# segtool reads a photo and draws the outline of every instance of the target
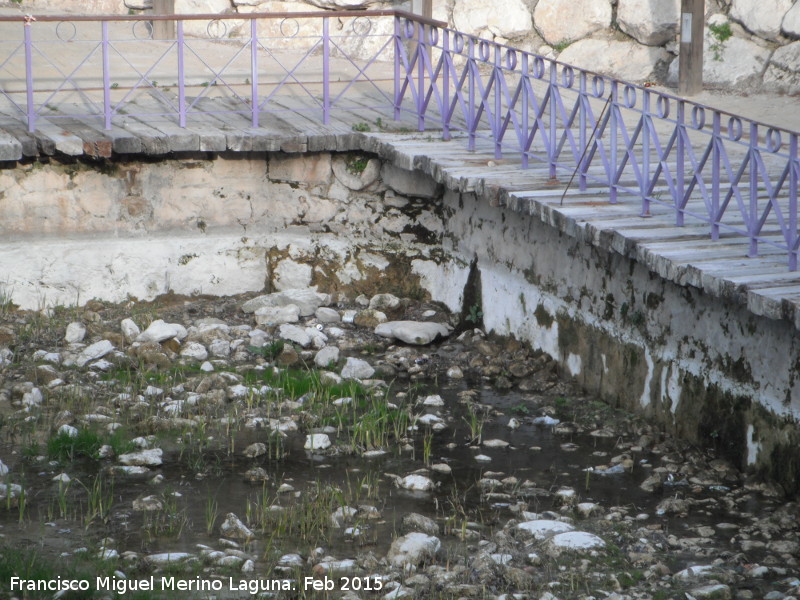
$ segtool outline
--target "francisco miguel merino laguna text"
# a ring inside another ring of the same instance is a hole
[[[224,590],[245,591],[253,595],[267,591],[293,591],[297,589],[297,581],[286,579],[238,579],[230,578],[226,581],[221,579],[204,579],[200,578],[186,579],[177,578],[173,576],[157,578],[153,576],[141,579],[123,579],[109,576],[90,579],[71,579],[58,577],[51,579],[26,579],[14,576],[10,582],[11,591],[27,592],[40,591],[54,592],[63,591],[86,591],[90,590],[115,592],[121,595],[136,591],[220,591]]]

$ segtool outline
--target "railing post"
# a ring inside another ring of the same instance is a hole
[[[649,198],[650,190],[650,123],[651,119],[650,112],[650,93],[646,88],[643,92],[642,117],[643,136],[642,143],[642,161],[640,190],[642,200],[641,217],[650,217],[650,202]]]
[[[258,46],[257,23],[256,18],[251,18],[250,23],[251,69],[251,124],[253,128],[259,127],[259,104],[258,87],[259,83],[258,74]]]
[[[758,211],[758,164],[756,158],[758,151],[758,125],[751,122],[750,133],[748,159],[750,164],[749,173],[749,216],[750,222],[746,225],[750,234],[750,241],[748,255],[750,257],[755,257],[758,253],[758,241],[756,238],[756,227],[759,220]]]
[[[612,81],[610,125],[611,129],[610,136],[610,159],[612,167],[610,184],[610,197],[609,202],[615,205],[618,201],[618,176],[617,172],[618,168],[618,123],[619,105],[618,92],[619,88],[617,80]]]
[[[529,133],[529,82],[528,78],[529,68],[529,55],[525,51],[522,55],[520,81],[522,86],[521,97],[521,128],[524,133],[524,141],[522,149],[522,168],[525,169],[529,168],[529,147],[528,143]]]
[[[718,111],[714,111],[712,126],[712,196],[711,200],[712,212],[712,240],[718,240],[720,229],[719,223],[720,219],[720,182],[721,170],[720,172],[721,160],[720,148],[721,140],[721,116]]]
[[[424,57],[427,51],[425,36],[425,26],[421,23],[417,23],[417,30],[416,61],[417,65],[417,104],[418,130],[422,132],[425,128],[425,119],[424,115],[425,105],[425,70]]]
[[[400,120],[401,102],[401,90],[400,75],[402,48],[400,17],[395,14],[394,21],[394,35],[395,39],[394,50],[394,121]]]
[[[111,114],[110,84],[109,44],[108,31],[108,21],[101,22],[102,43],[101,41],[102,57],[103,85],[104,126],[105,130],[110,130],[112,125],[111,121],[112,112]]]
[[[323,20],[323,48],[322,52],[323,64],[323,124],[329,124],[330,118],[330,64],[329,66],[330,52],[329,23],[329,18],[325,17]]]
[[[686,153],[684,136],[685,132],[685,101],[679,100],[677,104],[676,126],[677,130],[676,149],[676,187],[674,200],[676,211],[676,226],[684,226],[685,219],[683,203],[684,196],[686,192],[685,187],[685,167]]]
[[[476,141],[476,131],[477,129],[475,103],[475,71],[477,68],[475,64],[474,38],[470,37],[468,48],[468,69],[469,67],[468,95],[468,151],[475,151]]]
[[[586,169],[586,157],[588,150],[587,146],[588,142],[587,135],[587,114],[588,108],[587,85],[587,74],[581,70],[580,74],[579,93],[578,103],[579,101],[579,149],[581,152],[580,163],[577,165],[579,174],[579,189],[584,192],[587,186]]]
[[[557,140],[557,115],[556,98],[558,86],[558,71],[557,62],[550,60],[550,67],[549,98],[549,178],[554,179],[557,173],[556,166]]]
[[[31,22],[27,19],[24,25],[24,45],[26,73],[26,99],[27,123],[29,132],[35,132],[35,127],[36,113],[34,104],[33,83],[32,46]]]
[[[789,150],[789,203],[788,212],[789,216],[788,220],[789,238],[787,246],[789,251],[789,269],[796,272],[798,265],[798,251],[796,247],[798,243],[798,218],[797,213],[798,189],[798,183],[800,179],[800,164],[798,161],[798,136],[795,132],[790,135]]]
[[[178,92],[179,126],[185,128],[186,124],[185,72],[184,53],[184,23],[182,20],[177,22],[177,46],[178,72]]]
[[[443,140],[447,141],[451,138],[450,131],[450,120],[451,116],[450,105],[450,67],[452,63],[450,54],[449,37],[449,30],[445,28],[443,32],[443,48],[442,65],[444,69],[442,79],[442,95],[444,112],[443,119],[443,129],[442,136]]]
[[[501,120],[502,102],[500,80],[502,76],[501,52],[499,45],[495,45],[494,68],[494,112],[495,130],[494,134],[495,158],[498,159],[502,158],[502,141],[501,137],[502,119]]]

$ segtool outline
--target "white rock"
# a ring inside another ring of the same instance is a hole
[[[375,370],[367,361],[352,357],[348,357],[344,366],[341,371],[341,377],[344,379],[369,379],[374,374]]]
[[[75,343],[83,341],[86,333],[86,327],[82,323],[78,322],[73,322],[67,325],[65,336],[65,341],[68,343]]]
[[[617,7],[617,22],[621,30],[633,37],[642,44],[651,45],[662,45],[674,39],[680,20],[680,14],[681,0],[660,0],[650,3],[644,3],[639,0],[619,0]]]
[[[332,573],[341,574],[346,574],[351,573],[358,569],[358,563],[352,559],[344,559],[340,560],[325,560],[316,564],[314,568],[315,572],[322,574],[328,574]]]
[[[751,41],[736,37],[727,40],[720,51],[720,60],[716,60],[709,47],[713,42],[708,31],[706,31],[703,71],[703,79],[706,85],[731,87],[743,90],[753,88],[760,84],[760,77],[769,58],[770,51]],[[678,59],[676,58],[669,67],[668,76],[668,83],[676,83],[678,79]]]
[[[453,9],[453,21],[457,30],[472,34],[488,30],[495,35],[507,38],[526,34],[531,32],[532,28],[531,14],[523,0],[512,0],[504,2],[501,10],[497,10],[497,4],[491,0],[456,0]],[[399,193],[406,196],[415,197],[415,195],[406,193],[402,190],[395,190]]]
[[[222,339],[213,339],[208,346],[208,351],[210,355],[219,358],[225,358],[229,356],[231,351],[231,344],[228,340]]]
[[[795,2],[792,7],[786,14],[783,19],[781,26],[782,31],[787,35],[795,38],[800,36],[800,3]]]
[[[287,340],[296,343],[302,347],[306,348],[311,345],[312,340],[308,333],[303,329],[297,326],[289,324],[284,324],[280,326],[278,334],[281,339]]]
[[[30,391],[23,394],[22,405],[29,408],[41,405],[43,401],[43,394],[39,388],[34,387]]]
[[[339,359],[339,348],[335,346],[326,346],[317,352],[314,358],[315,365],[320,368],[327,368],[329,365],[337,363]]]
[[[78,429],[70,425],[65,424],[60,426],[57,432],[59,436],[64,435],[70,438],[76,438],[78,435]]]
[[[486,463],[491,462],[492,458],[486,455],[482,454],[479,454],[474,457],[477,462]]]
[[[413,532],[396,539],[392,544],[387,555],[387,559],[391,565],[402,568],[418,565],[424,561],[434,559],[441,546],[441,542],[437,537],[418,532]]]
[[[778,48],[772,54],[767,71],[764,76],[763,81],[765,87],[778,92],[791,93],[800,89],[800,40]],[[800,11],[796,12],[800,19]],[[795,7],[800,7],[798,2]],[[797,28],[800,29],[800,23]]]
[[[685,581],[700,580],[708,578],[714,574],[716,569],[711,565],[698,565],[689,567],[673,574],[673,579],[677,581]]]
[[[309,337],[311,341],[311,346],[316,349],[324,348],[329,338],[321,331],[315,327],[306,327],[304,330]]]
[[[68,474],[64,473],[60,473],[60,474],[53,477],[52,480],[53,482],[63,484],[70,483],[71,479]],[[2,475],[2,471],[0,469],[0,475]]]
[[[312,269],[311,265],[294,261],[289,257],[278,262],[272,274],[275,287],[279,290],[285,290],[304,289],[308,287],[312,280]]]
[[[7,465],[4,464],[2,460],[0,460],[0,477],[4,477],[5,476],[9,473],[9,469]]]
[[[313,434],[307,434],[304,446],[305,449],[311,451],[318,451],[325,450],[331,446],[332,444],[328,435],[323,433],[315,433]]]
[[[121,331],[126,342],[130,343],[134,341],[142,331],[140,329],[132,319],[126,318],[121,321],[120,326]]]
[[[384,311],[396,308],[400,305],[401,300],[397,297],[388,293],[382,293],[374,296],[370,299],[368,307],[373,310]]]
[[[300,310],[298,306],[294,304],[290,304],[285,306],[265,306],[260,308],[255,311],[255,319],[257,324],[261,326],[274,326],[289,323],[295,323],[299,321],[300,315]]]
[[[457,366],[453,366],[447,369],[446,374],[448,378],[453,379],[462,379],[464,376],[463,372],[461,368]]]
[[[488,440],[482,441],[482,445],[488,448],[505,448],[509,446],[509,442],[504,440],[496,439],[492,439]]]
[[[334,309],[326,307],[319,307],[315,312],[315,316],[317,320],[321,323],[336,323],[341,322],[341,317],[338,312]]]
[[[121,455],[118,460],[121,464],[127,466],[158,466],[162,464],[162,456],[163,452],[159,447]]]
[[[251,444],[244,450],[244,455],[249,458],[255,458],[266,454],[267,450],[266,445],[260,442],[255,443]]]
[[[793,5],[793,0],[733,0],[730,10],[729,16],[740,23],[751,32],[764,39],[776,41],[780,34],[782,21]]]
[[[399,486],[405,489],[413,491],[426,492],[433,490],[435,486],[434,482],[430,479],[424,476],[416,474],[412,474],[404,477],[397,482]]]
[[[632,41],[621,41],[610,39],[583,39],[567,47],[557,58],[561,61],[579,67],[603,74],[634,82],[652,79],[660,64],[666,64],[670,57],[666,50],[660,47],[645,46]],[[641,97],[637,100],[641,104]]]
[[[430,322],[404,321],[390,321],[380,324],[375,328],[374,333],[382,337],[391,338],[395,338],[408,344],[419,345],[426,345],[430,343],[440,336],[445,337],[449,335],[450,331],[446,326],[438,323]]]
[[[259,308],[266,306],[285,306],[291,304],[297,305],[300,311],[300,316],[312,316],[319,307],[330,303],[330,295],[319,293],[310,288],[304,288],[302,289],[288,289],[278,292],[258,297],[246,302],[242,306],[242,310],[249,313],[254,312]]]
[[[183,552],[168,552],[166,553],[160,553],[148,555],[145,557],[148,562],[156,566],[162,566],[185,561],[195,557],[192,554]]]
[[[108,340],[102,340],[83,349],[76,359],[75,364],[80,367],[84,366],[89,362],[101,358],[114,350],[113,344]]]
[[[163,503],[156,495],[150,495],[144,497],[135,499],[133,502],[132,507],[134,511],[144,511],[142,512],[162,510],[163,508]]]
[[[574,530],[573,526],[565,522],[543,519],[524,522],[517,525],[517,529],[523,533],[532,537],[537,540],[543,540],[560,533],[570,532]]]
[[[554,535],[547,543],[547,551],[552,556],[557,556],[564,552],[583,552],[602,548],[606,546],[605,542],[599,537],[591,533],[579,531],[571,531]]]
[[[234,513],[227,513],[225,520],[221,525],[220,530],[221,535],[235,539],[241,539],[245,540],[253,538],[254,536],[253,532],[248,528],[242,522]]]
[[[170,324],[159,319],[152,322],[147,329],[142,332],[136,337],[135,341],[143,343],[150,342],[161,342],[172,338],[183,339],[187,334],[186,328],[179,324]]]
[[[205,361],[208,357],[208,352],[202,343],[196,342],[187,342],[181,349],[180,356],[193,360],[200,361]]]
[[[430,395],[424,398],[422,402],[423,406],[440,407],[445,405],[444,401],[441,396],[437,394],[438,395]]]
[[[207,373],[212,372],[215,370],[213,365],[210,361],[206,361],[201,364],[200,369],[202,372],[206,372]]]
[[[533,14],[533,19],[537,29],[548,44],[555,45],[579,40],[588,36],[592,33],[609,27],[612,19],[612,9],[610,0],[540,0],[537,4]],[[504,11],[496,11],[502,15]]]

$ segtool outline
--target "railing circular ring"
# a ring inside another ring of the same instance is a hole
[[[283,37],[288,38],[294,38],[299,34],[300,28],[299,22],[293,18],[284,18],[280,21],[279,28],[280,32]],[[288,34],[289,28],[289,24],[293,24],[294,31]]]
[[[428,30],[427,40],[429,45],[433,47],[437,46],[439,42],[439,28],[431,26]]]
[[[562,86],[566,88],[572,88],[574,84],[574,69],[569,66],[564,66],[562,73]]]
[[[411,39],[415,37],[416,30],[416,26],[415,22],[407,18],[404,23],[404,31],[403,31],[405,39]]]
[[[206,28],[206,32],[210,39],[221,39],[227,36],[227,23],[222,20],[216,19],[209,22]]]
[[[623,91],[624,104],[626,108],[631,108],[635,107],[637,100],[636,88],[630,85],[626,85]]]
[[[132,27],[132,33],[135,39],[140,40],[145,40],[152,39],[153,30],[150,21],[136,21]],[[140,31],[141,27],[144,27],[145,31],[145,35],[142,35]]]
[[[767,150],[771,152],[775,152],[779,151],[782,145],[782,138],[780,130],[773,128],[769,128],[766,135]]]
[[[705,113],[705,109],[700,106],[694,106],[692,110],[692,127],[697,130],[700,130],[704,128],[706,118]]]
[[[656,100],[656,104],[657,114],[659,118],[665,119],[669,117],[670,111],[670,101],[667,96],[659,95]]]
[[[515,50],[509,48],[506,52],[505,59],[505,65],[508,70],[515,70],[517,65],[517,54]]]
[[[456,33],[453,37],[453,49],[455,53],[462,53],[464,46],[464,36],[460,33]]]
[[[479,59],[483,62],[488,62],[490,54],[489,42],[485,40],[481,40],[478,47],[479,53]]]
[[[351,28],[354,34],[364,36],[368,35],[372,29],[372,23],[370,19],[366,17],[356,17],[351,24]]]
[[[605,79],[599,75],[595,75],[592,80],[592,92],[594,97],[599,98],[604,96],[605,86]]]
[[[741,118],[733,116],[728,119],[728,138],[733,141],[738,141],[741,139],[743,131],[742,126],[742,122]]]
[[[534,59],[532,73],[534,78],[539,79],[543,79],[545,72],[544,58],[537,55]]]
[[[66,22],[62,21],[57,24],[56,29],[56,34],[60,41],[69,42],[73,41],[77,33],[75,24],[71,22]],[[68,34],[68,27],[71,27],[71,30]]]

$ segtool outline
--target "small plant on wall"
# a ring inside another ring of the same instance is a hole
[[[709,47],[715,61],[721,62],[726,42],[731,38],[733,34],[730,24],[726,22],[719,24],[709,24],[709,30],[713,40]]]

